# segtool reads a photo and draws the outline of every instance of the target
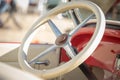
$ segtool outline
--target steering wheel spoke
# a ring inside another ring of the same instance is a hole
[[[56,36],[57,37],[61,35],[62,34],[55,24],[54,24],[52,20],[48,20],[48,24],[49,24],[52,30]]]
[[[67,43],[63,48],[65,49],[66,53],[71,59],[75,57],[76,55],[75,51],[72,46],[71,43],[67,42]]]
[[[57,46],[55,45],[52,46],[42,52],[31,60],[30,59],[29,64],[31,64],[35,62],[40,58],[46,55],[51,51],[57,48]]]
[[[77,28],[76,26],[72,31],[70,31],[69,35],[71,35],[71,36],[76,33],[79,29],[83,27],[86,23],[88,21],[92,18],[93,18],[94,14],[93,14],[88,17],[78,25],[77,24]]]

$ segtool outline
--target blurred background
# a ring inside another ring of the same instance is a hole
[[[37,19],[38,18],[42,16],[42,15],[46,13],[53,8],[61,4],[72,0],[23,0],[0,0],[0,42],[21,42],[23,39],[26,33],[31,26]],[[90,0],[92,1],[100,6],[104,12],[106,17],[106,19],[116,20],[120,21],[120,0]],[[60,24],[65,24],[65,26],[69,26],[70,27],[64,29],[66,31],[71,28],[73,28],[73,23],[69,23],[70,21],[63,13],[62,15],[58,15],[54,20],[56,20],[57,19],[61,21],[55,21],[58,22]],[[48,38],[50,42],[53,39],[48,37],[49,35],[50,37],[49,33],[50,29],[46,30],[46,36],[42,36],[44,35],[41,33],[38,34],[41,36],[38,36],[32,41],[36,43],[43,42],[44,42],[43,38],[48,40]],[[43,29],[47,29],[45,26]],[[79,1],[81,0],[77,0],[75,1]]]

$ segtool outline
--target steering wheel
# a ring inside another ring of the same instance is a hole
[[[29,30],[24,38],[24,39],[19,50],[18,58],[19,60],[20,65],[22,68],[23,69],[41,77],[45,79],[55,78],[56,77],[62,75],[71,71],[77,67],[82,63],[91,55],[98,45],[101,40],[102,37],[104,33],[105,27],[105,18],[103,13],[101,9],[95,4],[89,1],[81,1],[79,2],[70,2],[63,4],[60,5],[50,11],[38,19],[32,26]],[[76,55],[74,50],[70,41],[72,36],[73,35],[84,25],[93,15],[87,18],[67,34],[62,34],[62,33],[57,27],[51,20],[51,17],[58,14],[59,13],[65,12],[67,10],[73,9],[75,8],[84,8],[88,9],[92,11],[96,17],[97,22],[95,31],[93,35],[88,43],[82,50],[83,51],[78,52],[78,54]],[[56,37],[56,40],[54,45],[42,52],[37,56],[33,58],[30,62],[27,61],[28,49],[29,46],[31,41],[34,36],[34,35],[38,28],[46,22],[48,22],[48,23],[50,27],[54,33]],[[59,66],[51,69],[42,70],[38,70],[31,67],[29,64],[34,62],[39,58],[45,55],[51,51],[59,47],[64,48],[68,55],[70,56],[71,60],[70,60],[62,65]]]

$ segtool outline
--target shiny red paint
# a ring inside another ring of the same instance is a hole
[[[106,29],[103,37],[99,45],[92,55],[85,61],[88,65],[94,66],[104,69],[108,70],[112,72],[115,72],[116,71],[115,68],[116,54],[120,54],[120,30]],[[83,28],[78,31],[73,37],[71,41],[73,46],[79,51],[82,50],[87,43],[91,37],[94,31],[94,28],[90,27],[85,27],[87,28]],[[61,50],[61,55],[60,60],[61,62],[65,62],[69,60],[69,59],[65,53],[65,52],[62,48]]]

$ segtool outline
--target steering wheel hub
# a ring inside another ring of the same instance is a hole
[[[58,45],[59,46],[65,44],[67,40],[68,36],[67,34],[63,34],[58,37],[57,38],[55,42],[57,46]]]

